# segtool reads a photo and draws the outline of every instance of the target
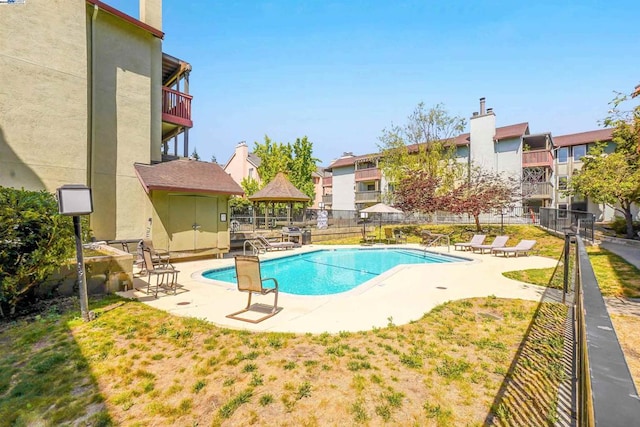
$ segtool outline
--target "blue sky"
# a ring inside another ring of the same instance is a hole
[[[376,152],[380,132],[393,123],[402,124],[421,100],[429,107],[442,102],[451,115],[469,118],[479,107],[478,98],[487,97],[487,107],[494,108],[498,127],[528,121],[532,133],[551,131],[554,136],[597,129],[616,91],[631,92],[640,81],[640,1],[479,1],[302,1],[163,0],[163,51],[193,64],[189,90],[194,97],[193,108],[194,127],[190,132],[190,147],[195,146],[203,161],[215,156],[224,165],[240,140],[252,146],[267,135],[274,141],[289,142],[306,135],[314,144],[314,154],[324,166],[347,150],[359,154]],[[139,17],[137,0],[105,0],[109,4],[133,16]]]

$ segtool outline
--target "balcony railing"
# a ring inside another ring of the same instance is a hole
[[[359,191],[355,192],[355,201],[356,203],[361,202],[380,202],[381,200],[381,191]]]
[[[550,150],[533,150],[523,152],[522,163],[523,167],[547,166],[550,167],[554,161]]]
[[[381,170],[377,168],[367,168],[369,169],[355,170],[355,181],[379,180],[381,177]]]
[[[523,198],[551,198],[552,190],[551,183],[547,182],[540,182],[538,183],[523,183],[522,188]]]
[[[332,203],[332,194],[322,195],[322,202],[328,205],[331,205]]]
[[[162,111],[162,121],[172,123],[191,128],[193,124],[191,117],[191,106],[192,96],[163,86]]]

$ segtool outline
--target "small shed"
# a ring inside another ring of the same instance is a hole
[[[293,185],[287,178],[284,173],[281,172],[276,175],[274,179],[263,188],[247,198],[255,204],[266,203],[265,214],[265,227],[268,221],[269,204],[282,203],[287,203],[287,222],[291,223],[291,214],[293,202],[308,202],[312,199],[305,194]],[[254,208],[254,225],[256,222],[256,211]]]

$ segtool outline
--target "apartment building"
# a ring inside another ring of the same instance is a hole
[[[579,196],[568,197],[564,193],[572,173],[581,167],[583,158],[595,142],[608,142],[607,151],[611,152],[616,148],[612,141],[612,129],[604,129],[554,137],[550,132],[530,134],[529,125],[525,122],[496,128],[496,116],[492,108],[485,108],[485,98],[480,98],[480,110],[470,117],[470,132],[456,136],[452,141],[456,148],[456,157],[459,162],[498,172],[522,180],[522,204],[524,208],[556,207],[561,209],[584,210],[595,213],[599,221],[612,220],[614,213],[613,209],[599,205]],[[352,153],[344,153],[341,157],[333,161],[328,168],[332,173],[330,184],[332,201],[331,208],[337,210],[359,210],[379,202],[391,202],[389,185],[379,167],[380,153],[375,153],[357,156]],[[416,146],[408,146],[409,151],[418,150]]]
[[[474,112],[470,120],[470,132],[456,136],[452,141],[456,148],[456,158],[460,163],[471,164],[517,177],[522,176],[522,153],[523,141],[529,134],[529,124],[525,123],[496,128],[496,116],[492,108],[485,108],[485,98],[480,98],[480,111]],[[381,157],[379,153],[356,156],[351,153],[344,153],[341,157],[332,162],[328,168],[332,173],[332,208],[338,210],[359,210],[379,202],[389,203],[391,199],[389,183],[379,166]],[[409,152],[418,150],[418,146],[408,146]]]
[[[614,215],[614,209],[593,202],[582,196],[567,196],[565,192],[568,182],[575,171],[580,170],[583,164],[582,160],[587,154],[590,148],[598,142],[606,142],[605,152],[609,153],[615,151],[615,144],[612,140],[612,129],[601,129],[592,131],[563,135],[554,137],[553,167],[555,172],[553,178],[553,206],[562,209],[587,211],[595,214],[598,221],[610,220]]]
[[[12,81],[0,89],[0,186],[52,191],[65,184],[85,184],[93,189],[94,212],[90,217],[90,226],[97,240],[108,240],[152,237],[157,247],[179,250],[210,248],[228,250],[228,225],[220,220],[218,213],[228,211],[228,198],[243,191],[216,165],[204,162],[197,168],[182,158],[188,156],[188,131],[193,126],[189,90],[190,63],[162,52],[162,0],[140,0],[140,18],[134,18],[98,0],[30,0],[21,4],[4,4],[0,16],[0,73]],[[184,217],[189,218],[187,230]]]

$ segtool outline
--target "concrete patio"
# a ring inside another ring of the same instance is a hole
[[[532,300],[540,300],[546,288],[515,281],[504,277],[501,273],[516,270],[553,267],[557,263],[553,259],[536,256],[509,258],[455,251],[449,253],[470,259],[460,263],[399,266],[349,292],[325,296],[303,296],[281,293],[278,305],[282,310],[276,315],[258,324],[254,324],[226,318],[228,314],[246,306],[247,294],[238,292],[233,285],[203,278],[201,273],[210,269],[233,266],[233,259],[213,259],[178,263],[175,267],[180,270],[177,295],[160,291],[157,298],[146,294],[147,278],[143,277],[134,279],[134,289],[118,294],[124,297],[137,299],[151,306],[176,315],[200,318],[222,327],[260,331],[311,333],[370,330],[375,327],[385,327],[391,322],[397,325],[416,320],[436,306],[450,300],[491,296]],[[321,249],[333,249],[337,246],[309,245],[293,250],[270,252],[259,257],[263,260]],[[265,296],[254,296],[253,303],[272,303],[273,295]],[[446,247],[429,248],[435,252],[447,253]],[[418,245],[402,245],[402,247],[422,248]]]

